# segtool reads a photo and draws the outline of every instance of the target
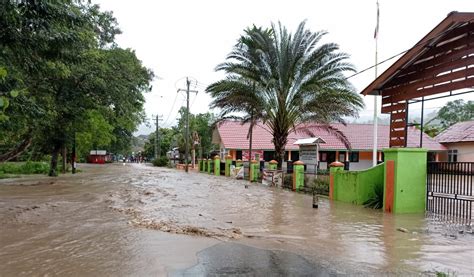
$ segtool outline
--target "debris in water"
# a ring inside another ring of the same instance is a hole
[[[224,222],[227,223],[232,224],[232,221],[228,221]]]
[[[200,212],[199,215],[199,216],[203,216]]]
[[[245,185],[245,188],[248,189],[248,185]]]
[[[398,227],[396,230],[401,232],[408,233],[408,230],[407,229],[402,227]]]

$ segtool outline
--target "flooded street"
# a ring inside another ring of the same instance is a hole
[[[212,273],[265,274],[307,274],[324,275],[338,273],[380,274],[433,273],[437,271],[468,275],[474,274],[474,235],[469,232],[459,233],[458,227],[419,215],[395,216],[357,206],[320,199],[319,209],[311,209],[312,198],[308,195],[252,184],[246,189],[244,185],[249,183],[200,173],[190,173],[138,164],[114,164],[102,166],[81,165],[82,173],[57,178],[33,177],[0,180],[0,276],[37,275],[199,275]],[[272,267],[276,264],[283,268],[268,272],[263,268],[256,270],[263,262],[263,267]],[[300,271],[284,271],[294,267]]]

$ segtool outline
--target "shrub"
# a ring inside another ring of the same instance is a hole
[[[292,174],[285,174],[283,180],[283,187],[286,188],[292,189],[293,187],[293,183]]]
[[[319,177],[314,179],[312,189],[315,194],[317,194],[329,196],[329,183],[327,179],[328,178],[319,178]]]
[[[161,158],[156,159],[155,158],[152,162],[154,166],[160,167],[164,167],[168,165],[169,161],[167,157],[163,156],[159,157]]]
[[[42,162],[37,162],[27,161],[26,163],[22,163],[10,162],[0,163],[0,172],[4,174],[47,174],[49,170],[49,166],[48,163]]]
[[[374,195],[362,204],[367,208],[380,209],[383,207],[383,185],[379,184],[375,184],[374,189]]]

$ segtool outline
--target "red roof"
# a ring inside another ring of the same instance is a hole
[[[237,121],[228,121],[219,125],[217,129],[223,147],[227,149],[248,149],[249,143],[247,136],[249,128],[249,124],[242,124]],[[353,150],[368,150],[372,149],[373,131],[373,124],[348,124],[345,126],[341,124],[332,124],[332,126],[343,132],[350,142]],[[267,126],[261,124],[257,124],[253,131],[253,144],[251,148],[265,150],[273,150],[272,136]],[[346,149],[343,143],[333,135],[323,130],[319,129],[313,126],[308,128],[316,137],[321,137],[326,143],[320,145],[321,149],[332,150],[342,150]],[[378,125],[378,149],[389,148],[389,125]],[[441,151],[446,150],[446,147],[437,142],[432,138],[423,133],[423,147],[431,151]],[[295,133],[290,133],[286,147],[287,150],[297,150],[299,146],[292,144],[298,139],[310,137],[310,135],[303,133]],[[408,133],[408,147],[419,147],[419,143],[420,131],[414,128],[409,128]]]
[[[474,142],[474,120],[472,121],[460,122],[453,125],[447,129],[436,136],[435,140],[440,143],[444,143],[467,142]]]

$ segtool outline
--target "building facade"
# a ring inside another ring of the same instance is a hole
[[[331,125],[341,131],[347,138],[350,143],[350,149],[345,145],[335,135],[328,132],[323,129],[316,124],[306,124],[297,128],[305,131],[290,133],[286,147],[285,156],[284,160],[299,161],[299,146],[294,144],[298,139],[307,138],[309,132],[314,137],[321,137],[326,143],[320,145],[319,158],[319,169],[326,169],[328,164],[334,161],[349,162],[351,170],[359,170],[366,169],[372,166],[373,124],[333,124]],[[238,121],[227,121],[217,126],[213,133],[213,143],[220,145],[220,153],[222,157],[229,155],[236,159],[248,160],[249,141],[247,137],[249,128],[249,124],[242,124]],[[274,159],[274,147],[272,141],[272,135],[267,127],[262,124],[258,124],[254,127],[253,134],[252,159],[257,159],[268,161]],[[434,160],[447,151],[446,147],[437,142],[426,134],[422,134],[423,138],[423,147],[428,149],[430,154],[430,159]],[[389,125],[379,125],[378,132],[378,151],[377,156],[379,161],[383,161],[384,157],[381,149],[389,147]],[[414,128],[409,128],[408,133],[408,147],[419,147],[420,135],[420,131]]]

